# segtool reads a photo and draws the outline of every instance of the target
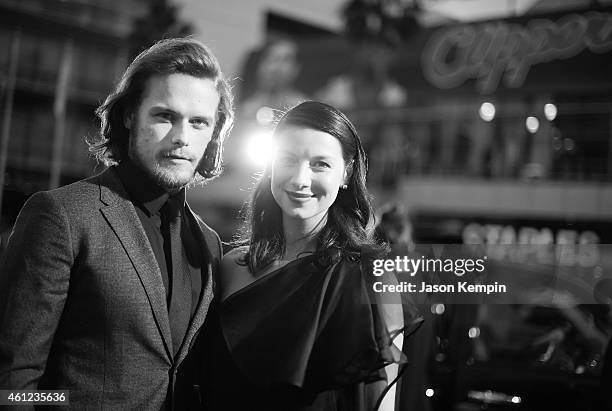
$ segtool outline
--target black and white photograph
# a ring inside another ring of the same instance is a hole
[[[392,411],[612,411],[612,0],[0,0],[0,410]]]

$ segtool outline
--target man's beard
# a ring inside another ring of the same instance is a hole
[[[189,178],[182,172],[179,173],[169,168],[161,166],[159,162],[156,162],[153,170],[144,169],[150,176],[156,184],[167,191],[177,191],[189,185],[195,181],[196,177],[195,171]]]
[[[136,147],[130,145],[128,149],[128,154],[131,161],[135,164],[149,176],[153,182],[161,188],[170,193],[178,191],[185,187],[191,186],[199,181],[199,175],[195,170],[191,173],[172,167],[164,167],[163,164],[165,157],[162,153],[158,153],[152,166],[145,163],[141,158]]]

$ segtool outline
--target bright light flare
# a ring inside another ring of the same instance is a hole
[[[244,151],[245,157],[251,165],[263,168],[272,160],[275,151],[275,147],[271,132],[269,131],[262,130],[260,131],[251,133],[245,138]]]
[[[427,390],[426,388],[425,394],[426,396],[431,398],[432,397],[433,397],[435,393],[434,389],[428,388]]]

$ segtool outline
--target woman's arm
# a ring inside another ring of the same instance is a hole
[[[384,295],[384,301],[378,302],[380,308],[388,330],[391,335],[404,328],[403,309],[401,299],[398,295]],[[387,392],[379,408],[380,411],[395,411],[395,406],[396,390],[397,384],[394,384]],[[387,375],[387,383],[390,384],[397,378],[399,366],[396,362],[385,367],[385,371]],[[388,273],[383,276],[382,280],[386,284],[399,284],[394,273]],[[399,333],[394,338],[393,343],[400,352],[403,347],[403,333]]]

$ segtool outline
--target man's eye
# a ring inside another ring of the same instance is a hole
[[[193,119],[191,122],[194,126],[199,127],[209,127],[210,125],[210,121],[203,119]]]
[[[161,120],[166,121],[172,121],[173,117],[171,113],[165,112],[160,112],[155,115],[155,117]]]

